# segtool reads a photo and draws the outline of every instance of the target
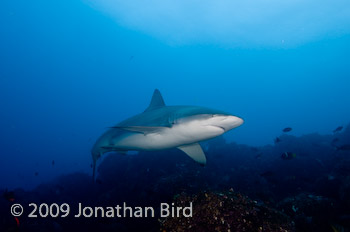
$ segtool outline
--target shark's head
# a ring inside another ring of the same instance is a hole
[[[217,127],[222,129],[226,132],[241,125],[244,122],[242,118],[232,115],[223,111],[202,107],[194,106],[188,106],[182,108],[178,113],[177,120],[184,122],[185,121],[194,121],[198,123],[203,126],[210,126]]]
[[[219,113],[211,113],[209,114],[197,114],[179,119],[179,122],[187,123],[194,123],[199,126],[206,127],[215,127],[221,129],[223,133],[228,131],[239,126],[243,123],[243,119],[239,118],[239,117],[227,114]]]
[[[200,107],[185,107],[176,119],[174,124],[179,126],[183,128],[184,134],[191,138],[196,138],[200,141],[201,140],[209,139],[220,135],[230,130],[239,126],[243,123],[243,119],[221,111]]]
[[[200,115],[200,121],[202,125],[212,126],[220,128],[224,130],[224,132],[226,132],[239,126],[243,123],[243,119],[240,118],[236,116],[225,114],[209,114],[207,115]]]

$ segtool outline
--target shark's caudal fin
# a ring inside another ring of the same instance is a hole
[[[184,152],[194,160],[202,165],[205,165],[206,163],[206,157],[201,147],[198,143],[193,143],[195,144],[191,144],[178,147],[178,149],[182,150]]]
[[[159,90],[157,89],[155,89],[149,106],[148,107],[145,111],[145,112],[153,110],[159,108],[164,107],[165,105],[163,98]]]

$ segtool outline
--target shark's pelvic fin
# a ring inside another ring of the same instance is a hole
[[[110,127],[113,128],[120,129],[133,132],[146,134],[153,133],[157,133],[166,128],[167,127],[158,127],[140,126],[128,126],[124,127],[120,126],[116,126],[114,127]]]
[[[148,107],[144,112],[150,111],[158,108],[164,107],[165,105],[163,98],[159,90],[157,89],[155,89],[149,106]]]
[[[185,146],[180,146],[177,148],[181,150],[184,152],[194,160],[199,163],[203,165],[207,164],[206,163],[206,157],[201,147],[198,143],[193,143],[195,144],[183,145]]]

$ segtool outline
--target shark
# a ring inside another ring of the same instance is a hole
[[[97,139],[91,150],[93,162],[93,178],[95,178],[96,161],[107,152],[116,152],[125,153],[129,151],[153,151],[173,148],[177,148],[182,151],[198,163],[204,166],[207,162],[206,157],[199,143],[221,135],[243,124],[243,119],[237,116],[232,115],[223,111],[197,106],[166,106],[159,89],[155,89],[150,103],[146,110],[111,127]]]

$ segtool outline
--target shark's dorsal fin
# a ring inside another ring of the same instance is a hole
[[[185,146],[180,146],[177,148],[181,150],[184,152],[194,160],[202,165],[205,165],[206,163],[206,157],[201,147],[198,143],[193,143],[195,144],[183,145]]]
[[[157,89],[155,89],[149,106],[148,107],[145,111],[145,112],[153,110],[159,108],[164,107],[165,105],[163,98],[159,90]]]

